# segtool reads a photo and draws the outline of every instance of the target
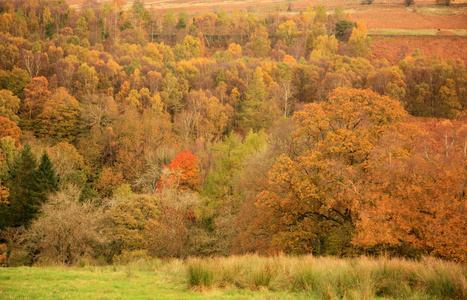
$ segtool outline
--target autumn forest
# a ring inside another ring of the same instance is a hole
[[[401,51],[397,64],[371,58],[370,38],[364,21],[356,21],[340,5],[329,11],[324,5],[311,5],[300,13],[235,11],[189,14],[185,11],[153,13],[139,1],[86,1],[80,10],[70,8],[65,1],[39,0],[0,0],[0,265],[15,266],[52,262],[74,265],[82,258],[107,264],[137,255],[156,257],[227,256],[235,254],[307,254],[344,257],[388,255],[416,259],[427,256],[467,263],[467,69],[464,61]]]

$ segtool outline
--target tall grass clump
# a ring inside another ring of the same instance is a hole
[[[290,270],[290,265],[292,258],[283,256],[269,257],[263,257],[256,255],[247,255],[244,256],[217,257],[201,259],[194,259],[188,260],[188,281],[190,286],[208,286],[222,288],[235,288],[255,290],[261,289],[278,290],[287,290]],[[209,285],[204,284],[202,279],[206,277],[209,281]]]
[[[433,258],[427,257],[422,260],[422,263],[426,266],[423,268],[418,268],[416,271],[416,277],[418,280],[418,285],[430,295],[440,299],[467,299],[467,267],[465,266],[462,268],[458,265],[452,262],[448,262]]]
[[[270,264],[266,264],[264,268],[261,268],[257,270],[253,273],[253,282],[254,286],[259,288],[263,287],[265,288],[269,288],[270,284],[271,284],[272,280],[277,273],[274,269],[274,267]]]
[[[418,261],[382,257],[377,259],[365,257],[349,259],[342,259],[330,257],[296,256],[285,256],[263,257],[256,255],[246,255],[221,258],[190,259],[187,261],[189,286],[197,288],[209,287],[257,290],[266,289],[273,291],[283,291],[309,295],[312,298],[346,298],[359,299],[392,298],[400,299],[409,298],[461,299],[467,299],[467,270],[465,266],[436,259],[429,258]]]
[[[188,280],[189,286],[193,287],[197,287],[201,288],[206,287],[208,288],[212,286],[214,282],[214,270],[210,262],[211,261],[199,259],[194,259],[188,262]]]

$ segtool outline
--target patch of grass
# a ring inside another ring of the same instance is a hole
[[[256,255],[239,256],[204,258],[191,258],[184,260],[139,259],[123,265],[101,266],[85,265],[79,264],[75,267],[56,266],[52,267],[34,267],[6,268],[0,269],[0,299],[137,299],[171,299],[175,298],[202,299],[324,299],[368,299],[381,298],[404,299],[467,299],[467,267],[459,264],[428,258],[418,261],[382,258],[374,259],[363,257],[352,259],[341,259],[330,257],[316,258],[312,256],[286,256],[264,257]]]
[[[406,35],[413,36],[437,36],[439,29],[407,29],[385,28],[373,28],[368,30],[368,34],[387,35],[403,35],[408,36]],[[446,31],[452,32],[453,34],[461,36],[467,36],[467,29],[447,29]]]
[[[418,13],[426,14],[431,15],[440,15],[449,16],[461,14],[464,12],[460,9],[456,9],[451,7],[435,6],[437,7],[421,6],[416,8]],[[407,8],[408,11],[412,11],[413,8]]]

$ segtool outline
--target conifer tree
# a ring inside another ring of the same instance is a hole
[[[28,225],[37,211],[36,205],[30,201],[29,192],[29,188],[32,175],[36,167],[37,163],[29,145],[26,145],[20,152],[13,165],[10,173],[11,177],[6,184],[10,191],[9,201],[10,205],[2,205],[0,208],[0,228],[9,227],[17,227],[23,225]]]
[[[31,174],[30,190],[29,194],[30,194],[31,201],[39,205],[43,204],[47,199],[47,193],[59,190],[58,189],[58,183],[54,168],[52,163],[47,153],[45,151],[41,158],[40,166]]]

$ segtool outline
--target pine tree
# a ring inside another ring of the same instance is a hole
[[[47,153],[45,151],[41,158],[40,166],[32,173],[31,178],[29,196],[30,194],[31,201],[37,205],[43,204],[47,199],[47,193],[59,190],[58,189],[58,182],[53,165]]]
[[[6,184],[10,191],[9,201],[10,205],[2,205],[0,208],[0,228],[9,227],[17,227],[23,225],[28,225],[37,211],[36,205],[30,201],[29,194],[29,188],[32,175],[37,165],[36,159],[33,154],[29,145],[26,145],[20,152],[14,163],[10,173],[11,177]]]

